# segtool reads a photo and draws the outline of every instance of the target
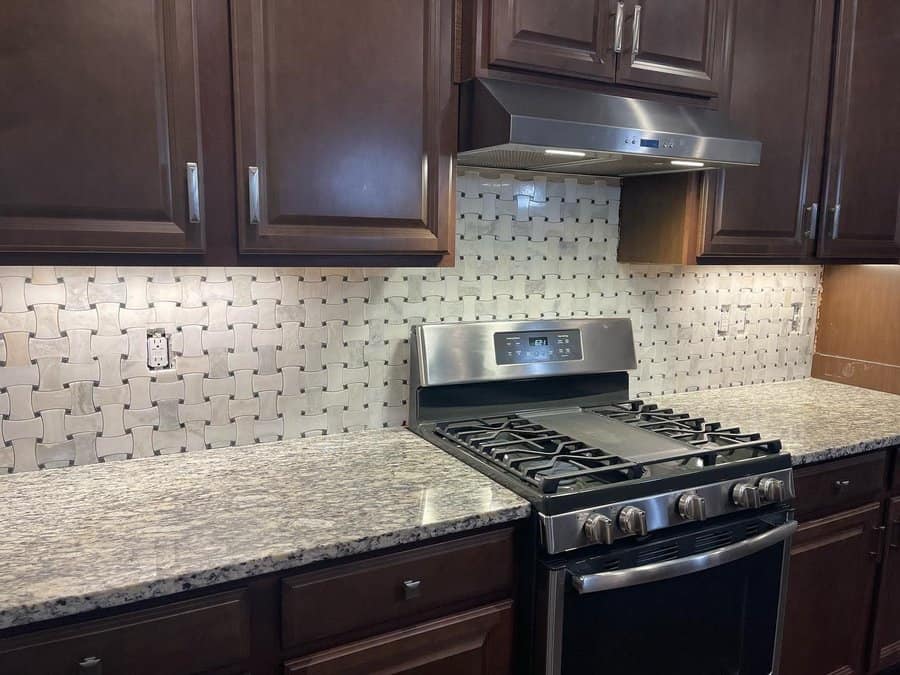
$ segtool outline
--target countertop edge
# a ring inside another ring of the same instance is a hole
[[[792,464],[796,468],[859,455],[891,447],[900,444],[900,434],[857,442],[853,444],[813,450],[795,454],[788,451],[792,458]]]
[[[531,505],[524,501],[520,505],[456,520],[432,523],[362,538],[275,555],[270,555],[229,565],[200,570],[167,578],[151,580],[87,595],[63,596],[51,601],[0,608],[0,639],[5,630],[44,622],[102,609],[120,608],[138,602],[175,595],[184,592],[212,587],[216,585],[293,569],[301,570],[305,566],[318,562],[335,561],[358,554],[377,551],[454,534],[468,532],[525,519],[531,514]]]

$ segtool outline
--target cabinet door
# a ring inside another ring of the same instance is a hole
[[[825,673],[841,673],[851,675],[864,672],[866,638],[879,555],[881,512],[880,503],[874,503],[859,508],[801,524],[794,538],[791,554],[780,672],[791,675],[821,675]]]
[[[878,596],[876,600],[877,606],[870,671],[875,672],[900,663],[900,497],[896,497],[891,500],[888,514],[887,531],[887,545],[883,562]]]
[[[836,66],[832,93],[827,182],[825,193],[826,216],[825,229],[819,240],[819,255],[825,257],[868,259],[900,259],[900,114],[900,88],[896,84],[896,64],[900,62],[900,3],[893,0],[847,0],[841,3],[836,46]]]
[[[0,5],[0,85],[4,92],[0,120],[0,251],[68,251],[199,252],[204,249],[202,163],[196,73],[195,4],[173,0],[4,0]]]
[[[244,253],[341,254],[443,254],[450,250],[453,221],[453,155],[456,146],[457,96],[452,80],[452,0],[269,0],[235,0],[232,5],[240,250]]]
[[[613,47],[616,6],[615,0],[559,0],[549,3],[544,0],[490,0],[490,65],[540,71],[610,82],[615,78],[615,54]]]
[[[622,53],[618,57],[616,81],[620,83],[693,94],[709,97],[717,96],[721,89],[729,31],[731,26],[734,0],[638,0],[630,0],[626,5],[625,36]]]
[[[702,254],[780,257],[800,257],[813,255],[819,210],[831,52],[834,0],[787,3],[780,0],[760,0],[737,3],[735,20],[731,78],[727,92],[729,117],[749,134],[763,142],[762,158],[760,167],[735,167],[716,173],[711,226],[706,228]]]
[[[284,675],[367,675],[374,673],[429,675],[502,675],[511,673],[512,630],[512,603],[508,601],[466,612],[297,659],[285,664]]]

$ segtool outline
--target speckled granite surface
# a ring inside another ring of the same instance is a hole
[[[245,448],[213,450],[151,459],[18,474],[0,479],[0,629],[174,593],[185,590],[526,517],[530,508],[527,502],[408,431],[393,429],[304,439]]]
[[[900,443],[900,396],[811,378],[804,380],[684,393],[655,397],[649,400],[662,406],[670,407],[728,425],[739,425],[743,431],[755,431],[767,437],[781,438],[785,450],[791,453],[795,466],[856,454]]]

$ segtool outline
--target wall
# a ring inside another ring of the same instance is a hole
[[[459,177],[457,266],[443,269],[189,268],[0,267],[0,472],[31,470],[401,424],[406,412],[409,327],[416,322],[597,315],[631,316],[640,362],[632,377],[632,394],[644,395],[808,377],[821,270],[818,266],[724,267],[625,266],[615,263],[618,234],[618,187],[599,180],[524,178],[467,172]],[[173,333],[176,370],[151,374],[146,367],[146,328],[160,326]],[[722,305],[729,307],[727,331],[720,319]]]
[[[900,265],[848,265],[825,267],[822,288],[822,301],[812,371],[816,377],[858,386],[900,394]]]

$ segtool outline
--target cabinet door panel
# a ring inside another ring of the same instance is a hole
[[[452,0],[347,0],[337,3],[330,0],[236,0],[232,4],[240,250],[245,253],[350,254],[440,254],[448,252],[453,221],[453,158],[456,140],[457,98],[452,79]],[[259,167],[258,218],[250,218],[248,170],[250,166]]]
[[[881,574],[874,632],[872,656],[870,671],[875,672],[900,663],[900,497],[896,497],[891,500],[888,514],[887,531],[887,544]]]
[[[204,246],[202,168],[196,82],[194,3],[175,0],[6,0],[0,6],[0,80],[6,93],[0,115],[0,251],[202,251]],[[196,219],[189,215],[186,163],[197,164]]]
[[[609,0],[558,0],[550,4],[544,0],[491,0],[490,65],[503,66],[548,72],[603,81],[613,81],[615,74],[615,55],[613,51],[613,35],[616,2]]]
[[[848,0],[841,3],[836,49],[837,59],[832,97],[832,109],[829,136],[828,175],[826,190],[826,228],[819,240],[819,256],[871,259],[900,259],[900,115],[900,90],[895,81],[895,66],[900,60],[900,4],[894,0]]]
[[[508,601],[451,616],[293,660],[284,665],[284,675],[367,675],[371,673],[384,673],[418,675],[503,675],[511,672],[512,625],[512,603]]]
[[[732,73],[727,97],[729,117],[750,135],[764,143],[760,167],[731,168],[718,173],[712,226],[706,229],[703,254],[800,257],[812,254],[821,184],[834,5],[834,0],[788,3],[777,0],[761,0],[736,4]]]
[[[636,2],[628,3],[623,50],[618,59],[616,82],[695,94],[711,97],[719,94],[724,66],[724,59],[733,8],[733,0],[642,0]]]
[[[866,639],[876,574],[879,540],[877,529],[881,521],[881,507],[878,502],[801,524],[792,544],[780,672],[792,675],[821,675],[825,673],[840,673],[850,675],[864,672]]]

